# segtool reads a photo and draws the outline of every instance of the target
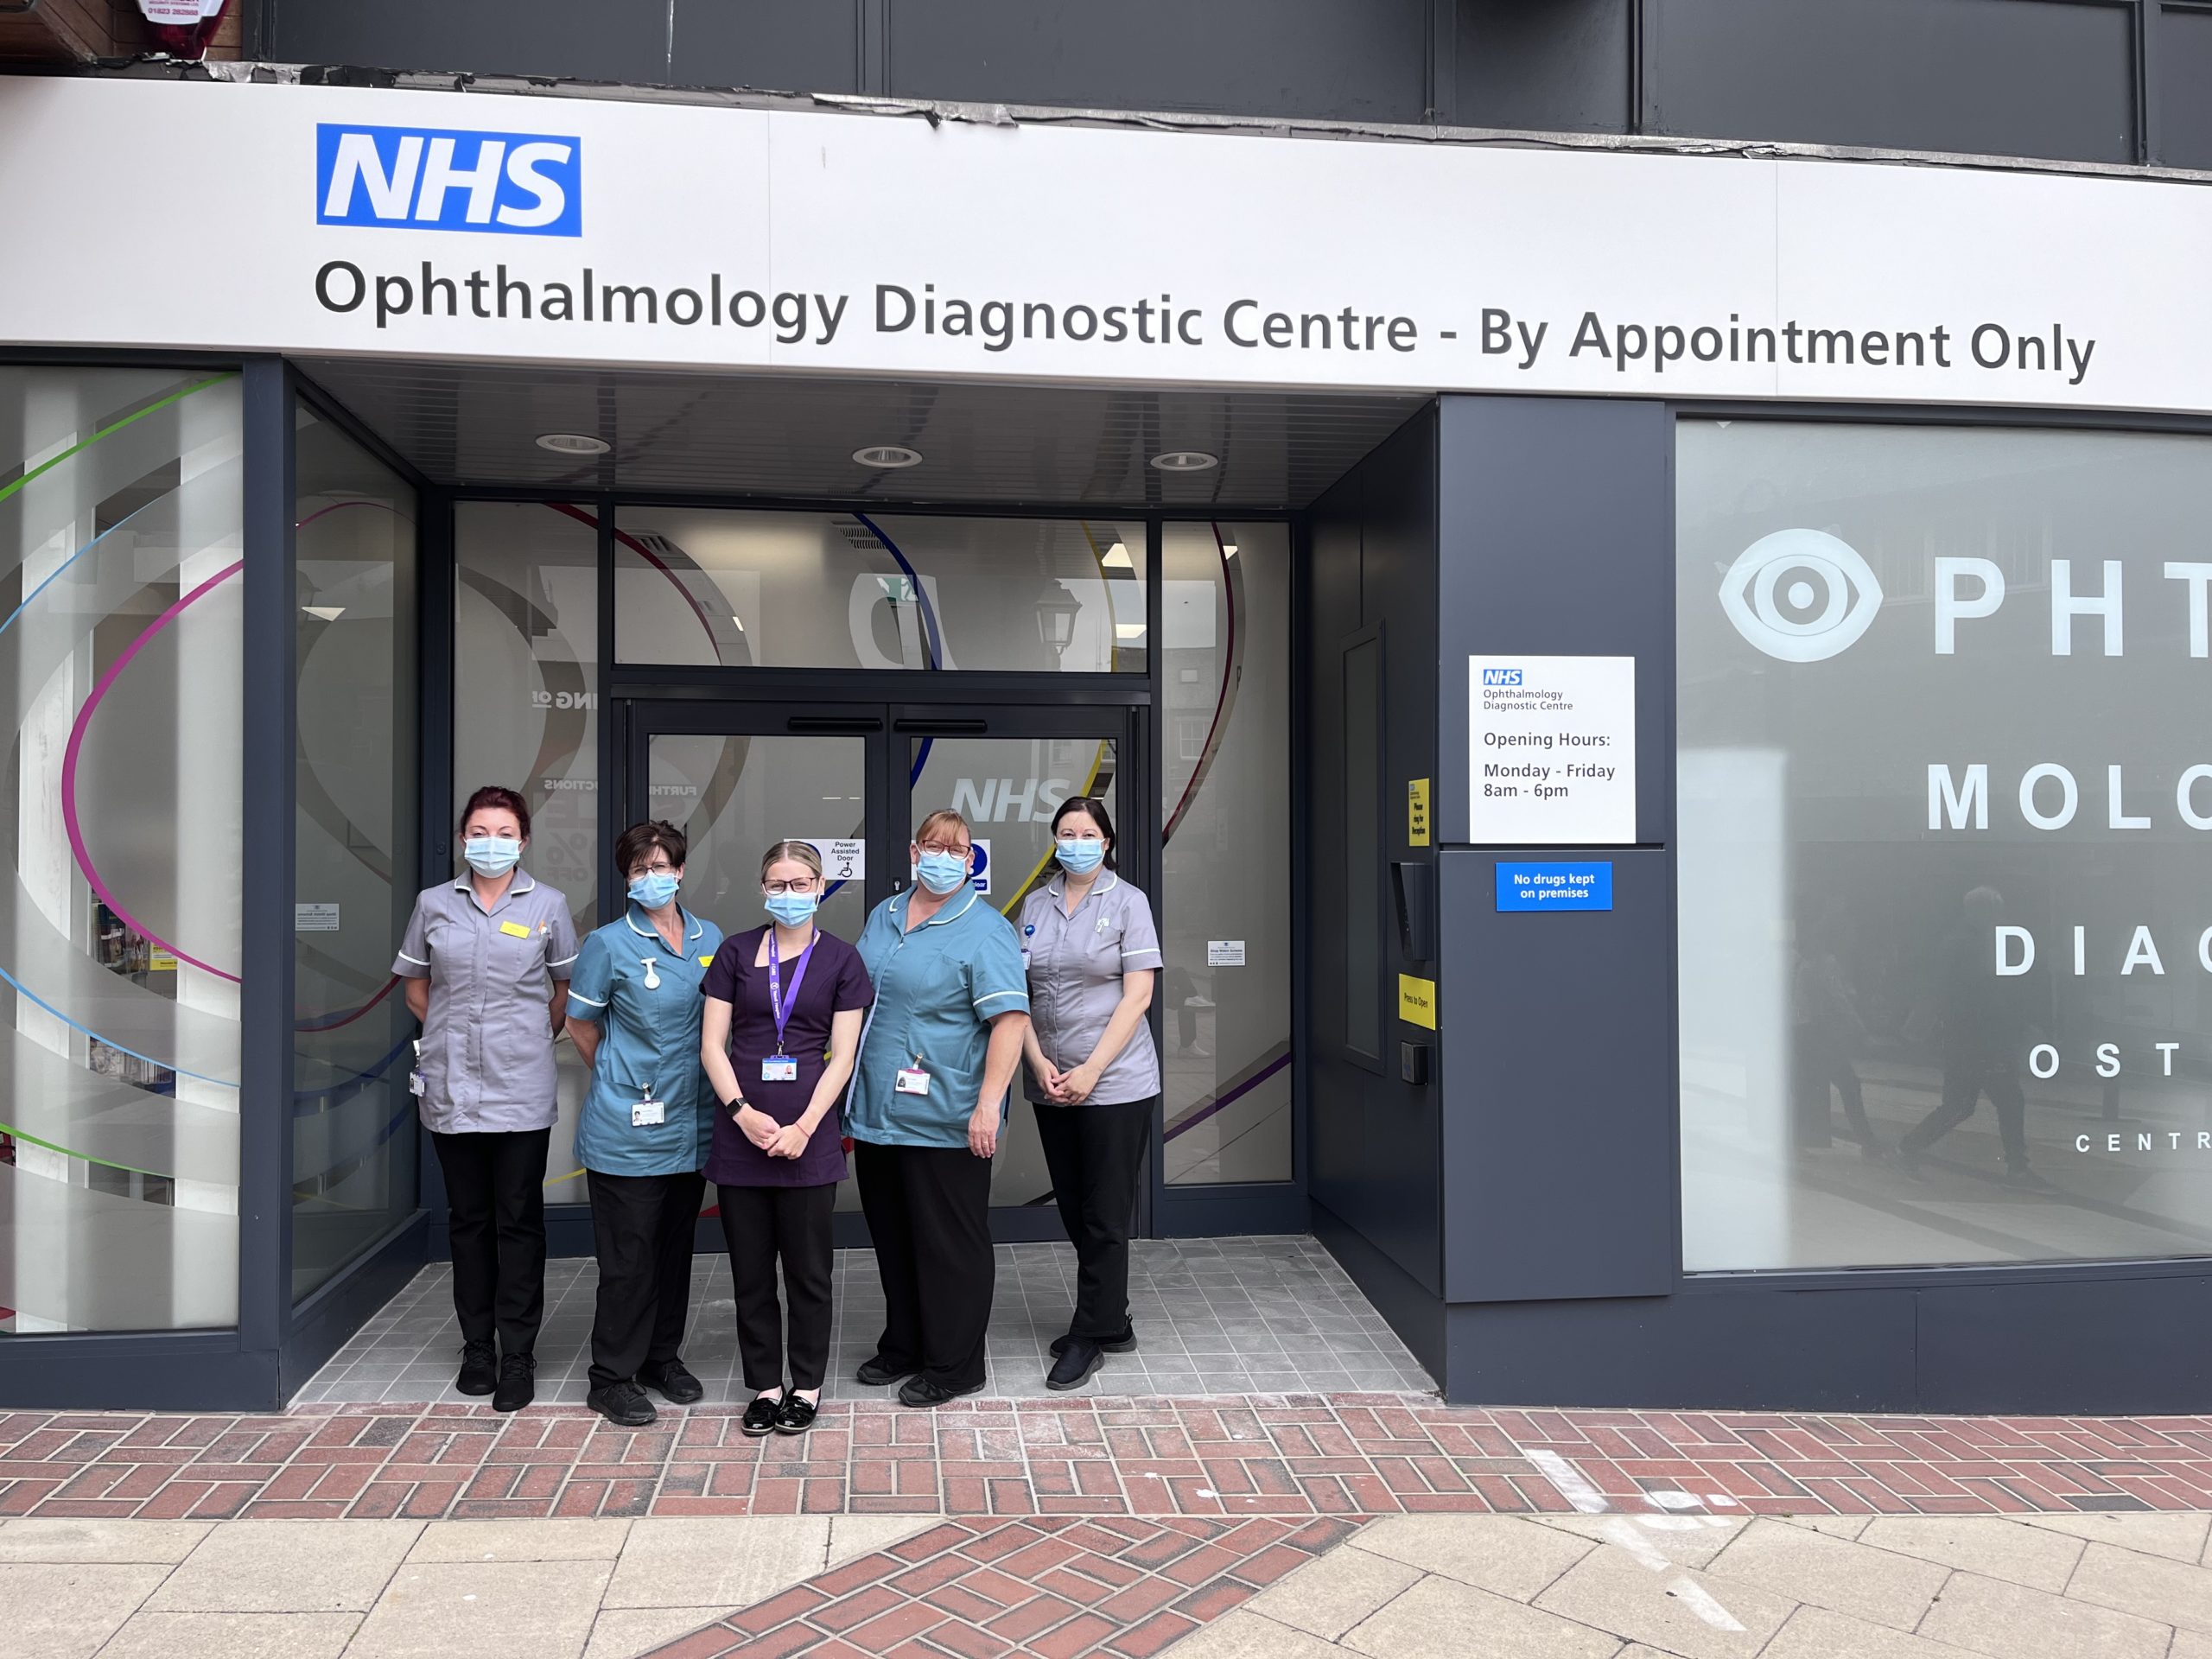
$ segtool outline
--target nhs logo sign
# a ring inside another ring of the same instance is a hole
[[[581,140],[571,136],[325,124],[317,126],[317,222],[321,224],[568,237],[582,235]]]
[[[1485,668],[1482,672],[1482,683],[1486,686],[1519,686],[1522,684],[1522,671],[1516,668]]]

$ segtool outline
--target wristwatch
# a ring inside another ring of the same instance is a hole
[[[734,1099],[724,1102],[725,1109],[733,1115],[747,1108],[750,1103],[741,1093]]]

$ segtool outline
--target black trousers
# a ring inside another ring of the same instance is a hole
[[[788,1303],[790,1382],[794,1389],[819,1389],[824,1382],[832,1337],[833,1217],[837,1187],[833,1183],[803,1186],[717,1185],[720,1216],[730,1261],[737,1330],[746,1387],[756,1393],[780,1387],[785,1381],[785,1322],[778,1292],[778,1263]]]
[[[910,1367],[945,1389],[966,1391],[986,1381],[985,1338],[995,1288],[995,1262],[988,1219],[992,1160],[976,1157],[967,1147],[892,1146],[858,1142],[855,1159],[858,1189],[875,1252],[887,1306],[886,1325],[878,1342],[878,1356],[903,1369]]]
[[[528,1131],[431,1133],[448,1193],[454,1303],[458,1322],[466,1342],[497,1342],[505,1354],[531,1354],[543,1318],[546,1250],[543,1188],[550,1128]]]
[[[1057,1205],[1078,1262],[1077,1298],[1069,1334],[1099,1341],[1120,1338],[1128,1329],[1128,1241],[1134,1220],[1137,1183],[1159,1096],[1126,1103],[1065,1106],[1033,1103]]]
[[[1899,1142],[1902,1149],[1913,1154],[1924,1150],[1973,1116],[1981,1095],[1988,1096],[1996,1114],[2002,1148],[2008,1169],[2018,1173],[2030,1167],[2024,1131],[2024,1097],[2018,1078],[2007,1064],[1955,1060],[1945,1065],[1940,1103]]]
[[[705,1180],[699,1172],[642,1176],[620,1176],[587,1170],[599,1274],[592,1344],[589,1386],[595,1389],[634,1378],[642,1367],[678,1358],[687,1319],[693,1243]]]

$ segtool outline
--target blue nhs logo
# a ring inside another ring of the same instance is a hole
[[[571,136],[320,124],[317,128],[317,222],[323,224],[569,237],[582,235],[581,140]]]
[[[1519,686],[1522,684],[1522,671],[1518,669],[1489,668],[1483,671],[1483,683],[1486,686]]]

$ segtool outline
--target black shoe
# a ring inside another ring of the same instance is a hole
[[[1116,1354],[1135,1351],[1138,1345],[1133,1326],[1125,1327],[1124,1334],[1113,1339],[1098,1342],[1096,1345],[1104,1352]],[[1065,1352],[1069,1345],[1077,1339],[1071,1333],[1055,1338],[1049,1347],[1055,1358]]]
[[[649,1427],[656,1421],[658,1412],[637,1382],[625,1380],[588,1391],[586,1403],[616,1426],[632,1428]]]
[[[1072,1389],[1081,1385],[1103,1365],[1105,1356],[1101,1345],[1089,1339],[1071,1338],[1047,1376],[1046,1388],[1058,1391]]]
[[[501,1363],[493,1402],[495,1411],[515,1412],[528,1406],[534,1401],[534,1356],[528,1353],[511,1353],[505,1356]]]
[[[897,1396],[899,1404],[918,1408],[933,1408],[965,1395],[979,1391],[983,1385],[980,1382],[963,1389],[953,1389],[945,1388],[922,1375],[915,1375],[902,1385]]]
[[[659,1393],[671,1404],[682,1406],[697,1402],[703,1398],[703,1385],[683,1364],[679,1357],[658,1366],[648,1364],[638,1373],[637,1382]]]
[[[818,1413],[817,1402],[807,1399],[795,1391],[787,1391],[775,1418],[774,1427],[779,1433],[791,1435],[801,1434],[811,1427]]]
[[[902,1366],[887,1360],[879,1353],[862,1363],[855,1372],[855,1380],[865,1386],[883,1386],[915,1375],[919,1367],[911,1365]]]
[[[782,1408],[784,1396],[771,1395],[757,1396],[748,1403],[740,1424],[742,1433],[750,1437],[764,1437],[772,1433]]]
[[[464,1395],[480,1396],[493,1393],[497,1382],[497,1356],[494,1344],[489,1341],[464,1343],[462,1363],[454,1387]]]

